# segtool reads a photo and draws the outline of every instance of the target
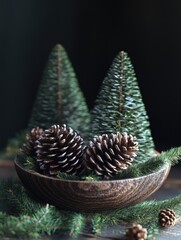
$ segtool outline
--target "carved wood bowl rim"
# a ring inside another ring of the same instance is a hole
[[[67,198],[66,200],[60,200],[59,204],[55,201],[49,198],[47,202],[56,206],[59,207],[63,206],[63,209],[67,209],[71,210],[92,212],[98,211],[115,209],[119,207],[124,207],[135,204],[145,199],[155,192],[155,191],[159,189],[167,177],[169,173],[171,166],[170,164],[165,164],[157,171],[143,176],[132,178],[121,179],[105,180],[94,181],[84,180],[70,180],[47,176],[39,173],[33,170],[27,168],[22,165],[17,158],[14,161],[16,171],[21,181],[24,185],[27,188],[36,195],[37,193],[36,189],[31,188],[36,184],[31,185],[31,183],[27,184],[27,178],[35,176],[38,180],[45,181],[52,183],[60,184],[60,187],[62,187],[66,198],[66,194],[69,190],[66,189],[66,186],[78,186],[80,185],[83,189],[85,194],[87,186],[89,186],[97,188],[104,186],[109,185],[114,188],[124,183],[128,184],[134,182],[135,184],[140,181],[144,182],[148,179],[153,179],[153,183],[155,181],[154,177],[158,176],[158,185],[155,184],[151,192],[147,191],[144,196],[140,196],[139,198],[129,200],[129,196],[127,202],[121,204],[121,202],[117,204],[112,203],[112,205],[108,204],[105,198],[105,203],[101,206],[97,201],[89,196],[92,199],[86,199],[86,196],[82,196],[82,203],[80,199],[80,206],[74,206],[74,199],[70,200],[73,203],[67,203]],[[88,203],[86,204],[86,201],[91,201],[96,202],[97,206],[93,202],[93,207]],[[46,201],[46,192],[44,195]],[[91,191],[89,187],[87,191]],[[81,204],[86,205],[82,207]],[[159,176],[161,176],[161,181],[159,177]],[[118,191],[114,192],[118,194]],[[76,196],[75,198],[75,204],[76,202]],[[100,200],[104,202],[104,199]],[[134,187],[132,186],[131,190]],[[129,194],[129,191],[126,193]],[[134,193],[137,194],[137,192]],[[106,199],[106,193],[105,196]],[[111,195],[112,197],[112,192]],[[68,201],[69,202],[69,198]],[[63,205],[62,202],[63,201]]]

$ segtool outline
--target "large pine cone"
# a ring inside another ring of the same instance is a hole
[[[146,240],[147,238],[147,229],[143,228],[140,224],[133,224],[132,227],[128,228],[126,231],[126,235],[129,240]]]
[[[84,148],[83,140],[79,134],[71,128],[67,128],[65,124],[61,126],[58,125],[54,125],[50,128],[44,131],[44,133],[37,141],[37,161],[40,167],[40,169],[43,173],[48,175],[55,176],[60,172],[64,172],[68,174],[77,175],[82,171],[83,164],[82,163],[82,159]]]
[[[162,227],[168,227],[174,225],[176,219],[175,212],[172,210],[168,208],[166,209],[164,209],[159,212],[159,222]]]
[[[38,139],[43,133],[44,132],[42,128],[36,127],[37,128],[33,128],[30,133],[26,135],[26,137],[27,143],[23,145],[22,150],[22,152],[28,156],[33,157],[31,158],[36,158],[36,142]]]
[[[96,174],[103,177],[104,178],[109,178],[113,176],[115,174],[123,169],[125,169],[132,164],[133,159],[132,158],[136,156],[135,151],[138,150],[138,142],[135,142],[133,136],[126,133],[125,132],[122,136],[118,131],[116,134],[109,134],[111,135],[104,134],[100,136],[95,136],[92,142],[91,140],[84,156],[85,162],[86,165],[88,169],[95,171]]]

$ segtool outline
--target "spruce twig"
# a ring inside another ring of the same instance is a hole
[[[76,213],[75,213],[72,218],[71,220],[70,218],[70,223],[69,227],[70,231],[69,235],[72,237],[77,237],[81,232],[85,226],[85,219],[83,215],[84,214]]]
[[[154,222],[154,219],[158,220],[155,217],[162,208],[170,208],[175,209],[176,212],[180,213],[181,198],[181,194],[177,196],[173,198],[167,200],[157,201],[145,201],[136,205],[121,209],[118,209],[114,211],[108,212],[105,213],[109,215],[109,220],[110,222],[113,217],[114,222],[125,221],[138,222],[141,224],[149,224],[150,222]]]
[[[103,212],[101,213],[95,213],[95,214],[91,216],[92,226],[92,232],[98,234],[102,231],[103,228],[109,225],[114,225],[118,222],[116,220],[112,215],[112,218],[109,217],[109,214],[105,213],[107,212]]]
[[[102,228],[103,228],[104,224],[103,222],[100,214],[94,214],[96,215],[92,216],[91,220],[92,224],[92,232],[96,234],[101,232]]]
[[[181,147],[174,147],[176,148],[171,148],[171,149],[161,153],[154,157],[153,157],[142,163],[136,164],[121,172],[115,176],[115,179],[129,178],[142,176],[155,172],[159,170],[165,165],[169,164],[172,166],[173,166],[178,163],[181,159]]]
[[[46,215],[47,214],[49,213],[49,204],[46,204],[45,209],[45,211],[43,213],[37,220],[34,224],[34,225],[38,225]]]
[[[30,200],[28,193],[22,185],[16,180],[9,179],[8,181],[5,181],[0,184],[0,200],[8,206],[8,209],[12,209],[16,211],[20,214],[30,214],[35,212],[43,206],[43,205],[39,203],[32,199]]]
[[[36,238],[45,234],[51,234],[55,232],[61,232],[69,229],[70,234],[75,237],[82,232],[86,222],[90,220],[92,223],[93,233],[100,233],[104,227],[122,223],[123,222],[137,222],[144,225],[149,231],[150,236],[156,236],[160,230],[157,220],[157,216],[159,211],[164,208],[172,208],[180,216],[181,212],[180,208],[181,204],[181,195],[178,196],[171,199],[160,201],[147,201],[126,208],[92,214],[81,214],[68,211],[60,211],[52,206],[40,204],[36,202],[26,195],[26,191],[22,189],[22,187],[20,183],[13,184],[14,180],[10,183],[4,183],[3,188],[1,184],[1,201],[2,197],[2,191],[4,192],[11,187],[11,192],[15,191],[15,196],[19,192],[23,197],[19,199],[20,203],[20,206],[24,204],[26,209],[21,209],[18,216],[13,216],[0,212],[0,236],[14,237],[18,236],[22,238]],[[16,207],[16,201],[9,202],[11,207]]]

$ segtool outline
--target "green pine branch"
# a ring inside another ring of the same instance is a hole
[[[126,220],[124,221],[138,222],[141,224],[149,224],[149,223],[154,221],[154,219],[157,223],[158,219],[158,217],[157,219],[158,214],[161,209],[169,208],[173,209],[178,213],[176,214],[180,214],[181,210],[180,211],[181,199],[181,194],[173,198],[166,200],[158,201],[152,200],[154,201],[145,201],[136,205],[121,209],[116,210],[111,212],[109,216],[111,218],[112,216],[115,222],[115,216],[118,216],[117,221],[121,220],[122,221]]]
[[[174,165],[178,164],[181,159],[181,147],[176,147],[168,150],[159,154],[154,157],[150,158],[144,162],[142,163],[136,164],[122,171],[116,175],[115,176],[114,178],[116,179],[131,178],[143,176],[152,173],[156,172],[166,165],[174,166]]]
[[[46,234],[50,235],[54,233],[58,228],[63,229],[64,227],[62,226],[63,220],[60,216],[56,220],[52,214],[51,209],[48,204],[44,207],[40,208],[37,212],[30,216],[31,215],[10,216],[4,213],[0,212],[0,236],[4,237],[16,237],[19,239],[35,239],[41,236]]]
[[[92,214],[91,218],[92,226],[92,232],[95,234],[100,234],[103,229],[104,228],[108,226],[110,226],[117,225],[118,223],[116,216],[115,215],[115,219],[111,214],[111,218],[110,215],[109,217],[110,213],[102,212],[103,213],[98,213]]]
[[[140,162],[145,161],[149,157],[153,155],[154,145],[151,134],[148,118],[137,81],[132,64],[126,52],[120,52],[113,61],[113,62],[102,84],[101,89],[95,103],[95,107],[93,108],[91,116],[91,138],[95,135],[100,135],[105,133],[126,132],[136,137],[139,144],[139,149],[138,156],[134,161]]]
[[[69,226],[70,232],[69,234],[70,236],[75,238],[76,237],[77,237],[84,228],[85,226],[85,216],[84,218],[83,214],[79,213],[75,213],[69,221],[70,221]]]
[[[16,237],[22,239],[35,239],[46,234],[61,233],[68,232],[73,237],[77,237],[85,228],[87,222],[91,222],[92,226],[91,227],[93,233],[101,233],[102,229],[108,226],[123,224],[125,221],[129,223],[135,222],[141,224],[148,229],[149,235],[149,239],[155,239],[161,229],[160,225],[158,223],[158,214],[161,209],[170,208],[176,212],[178,218],[181,214],[181,195],[167,200],[157,201],[146,201],[133,206],[128,207],[111,211],[105,211],[98,213],[78,213],[70,211],[65,211],[59,210],[55,207],[48,204],[41,204],[31,198],[19,182],[11,180],[0,185],[0,202],[2,205],[2,201],[6,201],[7,205],[7,209],[17,208],[17,206],[24,206],[19,208],[19,212],[16,216],[0,211],[0,238],[9,237]],[[10,201],[13,195],[17,197],[13,197],[14,200]]]
[[[0,200],[2,201],[3,205],[8,206],[8,209],[12,210],[14,212],[24,214],[30,214],[35,212],[43,206],[43,205],[32,199],[30,200],[31,193],[27,192],[23,186],[17,181],[10,179],[9,180],[1,182],[0,187]]]
[[[103,229],[104,227],[109,226],[123,224],[124,222],[131,223],[137,223],[141,224],[148,229],[148,239],[152,240],[156,239],[157,235],[158,235],[162,228],[159,224],[158,220],[158,216],[159,212],[161,209],[170,208],[174,210],[177,214],[178,217],[181,213],[181,195],[179,195],[169,200],[155,201],[145,201],[136,205],[124,208],[111,211],[105,211],[103,212],[98,214],[98,213],[91,216],[92,221],[93,231],[95,233],[100,233]]]
[[[89,114],[88,110],[83,94],[80,89],[73,69],[66,52],[62,46],[58,44],[55,46],[50,54],[44,74],[42,81],[41,81],[30,119],[28,127],[30,129],[37,126],[44,128],[48,128],[54,124],[66,124],[70,126],[74,129],[79,131],[85,138],[89,128]]]
[[[68,222],[72,214],[68,212],[63,211],[61,212],[53,206],[49,206],[49,204],[41,204],[36,200],[32,198],[31,194],[29,194],[19,182],[10,180],[0,184],[0,203],[8,209],[8,212],[16,213],[16,216],[7,214],[3,212],[0,212],[0,237],[18,237],[22,239],[36,238],[45,234],[52,234],[57,231],[63,231],[68,230],[68,227],[61,223]],[[7,231],[9,227],[12,231]]]

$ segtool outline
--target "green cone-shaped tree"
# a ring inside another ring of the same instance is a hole
[[[63,47],[59,44],[55,46],[50,54],[44,74],[42,81],[41,81],[30,119],[28,128],[32,128],[38,126],[42,128],[48,128],[54,124],[67,124],[73,128],[73,129],[78,130],[84,137],[89,127],[89,114],[87,106],[85,100],[81,91],[78,84],[74,71],[66,53]]]
[[[121,132],[121,133],[126,132],[135,136],[139,144],[139,152],[135,162],[141,162],[145,160],[149,157],[153,155],[154,145],[151,135],[150,127],[147,114],[143,103],[142,98],[133,67],[127,53],[123,52],[120,52],[113,61],[112,65],[109,70],[107,75],[102,84],[102,86],[95,103],[95,106],[91,113],[91,137],[99,134]]]

